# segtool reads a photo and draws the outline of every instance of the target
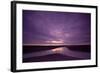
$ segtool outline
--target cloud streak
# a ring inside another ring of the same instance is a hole
[[[91,30],[90,32],[91,28],[90,30],[91,24],[90,26],[91,22],[91,15],[88,13],[82,13],[66,12],[59,12],[43,11],[35,11],[27,10],[23,10],[23,44],[34,44],[35,42],[39,43],[37,42],[41,41],[41,43],[47,43],[45,42],[50,40],[54,41],[59,40],[63,40],[65,44],[78,44],[82,43],[86,44],[88,43],[89,45],[90,41],[90,39],[91,35],[90,37],[91,32],[90,34]]]

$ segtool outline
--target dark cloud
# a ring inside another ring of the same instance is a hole
[[[91,15],[88,13],[81,13],[65,12],[59,12],[43,11],[35,11],[27,10],[23,10],[23,43],[26,44],[35,44],[33,43],[41,41],[41,43],[47,43],[44,41],[53,40],[63,40],[64,42],[64,43],[68,44],[72,44],[76,43],[74,44],[87,43],[85,44],[90,43],[90,32],[91,28],[90,30]]]

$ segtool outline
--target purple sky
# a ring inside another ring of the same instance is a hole
[[[34,44],[34,43],[38,44],[45,43],[43,44],[48,43],[54,43],[59,42],[57,43],[73,44],[71,45],[78,44],[90,44],[90,31],[91,23],[89,22],[91,22],[90,18],[91,20],[91,15],[88,13],[81,13],[65,12],[59,12],[43,11],[39,11],[27,10],[23,10],[23,44]]]

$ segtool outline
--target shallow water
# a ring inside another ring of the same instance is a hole
[[[75,60],[84,60],[92,58],[90,56],[90,48],[88,44],[88,46],[86,45],[82,46],[84,45],[80,46],[81,45],[77,46],[63,46],[65,47],[61,46],[30,46],[32,47],[27,46],[25,47],[24,45],[23,50],[23,60],[24,64],[26,62],[37,62],[52,61],[60,61]],[[55,50],[57,51],[52,51]]]

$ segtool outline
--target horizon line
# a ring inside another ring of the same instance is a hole
[[[24,46],[61,46],[74,45],[92,45],[90,44],[21,44]]]

